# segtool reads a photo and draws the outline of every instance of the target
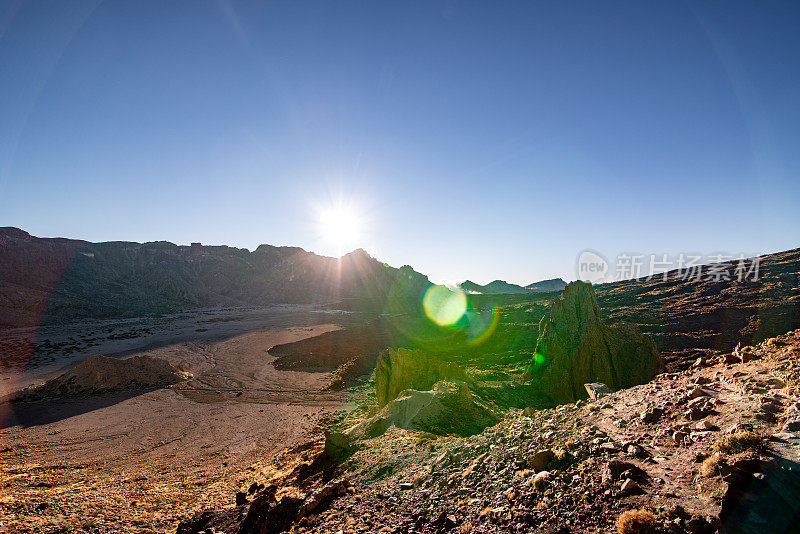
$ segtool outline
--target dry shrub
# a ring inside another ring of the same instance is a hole
[[[701,476],[706,477],[710,477],[715,476],[721,473],[720,469],[720,465],[723,460],[722,454],[717,453],[710,456],[703,461],[701,465],[700,472]]]
[[[639,510],[629,510],[623,513],[617,520],[616,525],[619,534],[649,534],[653,532],[656,524],[656,519],[653,513],[643,509]]]
[[[728,454],[734,454],[750,450],[756,450],[762,448],[765,437],[763,433],[748,430],[734,433],[723,437],[714,445],[717,452]]]

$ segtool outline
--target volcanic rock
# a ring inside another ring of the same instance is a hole
[[[564,290],[561,296],[553,301],[549,316],[542,318],[534,361],[525,374],[524,380],[533,382],[556,403],[568,403],[586,397],[584,383],[601,382],[616,390],[648,382],[663,369],[663,362],[652,339],[641,332],[638,327],[624,323],[611,327],[604,325],[593,286],[580,280],[569,284]]]
[[[431,358],[421,351],[402,349],[388,349],[381,354],[376,365],[376,376],[375,380],[378,405],[382,407],[397,397],[400,392],[407,389],[411,389],[420,391],[429,390],[438,382],[445,379],[467,380],[466,373],[456,365]]]
[[[345,434],[354,439],[380,436],[392,425],[399,428],[429,432],[442,435],[455,434],[464,436],[474,434],[498,422],[500,418],[495,408],[474,394],[466,383],[441,381],[430,391],[404,390],[393,400],[388,403],[378,414],[347,430]]]
[[[591,383],[587,384],[583,384],[589,396],[590,400],[594,401],[599,399],[606,395],[613,393],[613,392],[606,384],[600,383]]]

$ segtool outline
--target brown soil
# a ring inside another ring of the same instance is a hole
[[[195,377],[169,388],[17,404],[13,409],[19,424],[0,431],[0,521],[3,532],[89,531],[160,532],[173,531],[178,520],[200,509],[231,504],[235,493],[274,451],[295,442],[316,427],[321,418],[342,405],[341,395],[318,394],[328,374],[274,370],[269,347],[332,330],[333,324],[249,333],[214,343],[185,343],[153,350],[144,354],[179,365]]]

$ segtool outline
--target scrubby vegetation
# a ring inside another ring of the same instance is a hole
[[[726,454],[734,454],[744,452],[750,450],[757,450],[763,447],[765,438],[764,434],[750,430],[737,432],[723,437],[715,444],[715,451]]]
[[[701,476],[706,477],[711,477],[720,474],[720,467],[723,462],[723,458],[721,454],[717,453],[708,457],[703,461],[701,465],[700,472]]]
[[[619,534],[649,534],[654,532],[656,521],[654,514],[649,511],[643,510],[629,510],[620,515],[616,523]]]

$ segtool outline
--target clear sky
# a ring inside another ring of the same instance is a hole
[[[611,257],[622,251],[648,253],[770,252],[800,246],[800,4],[760,2],[387,2],[82,1],[24,2],[0,2],[0,225],[21,227],[35,235],[104,240],[200,242],[254,248],[261,243],[297,245],[326,255],[341,250],[320,222],[320,211],[342,203],[358,221],[357,244],[391,265],[409,264],[437,280],[511,281],[521,284],[552,277],[574,278],[577,253],[589,247]]]

